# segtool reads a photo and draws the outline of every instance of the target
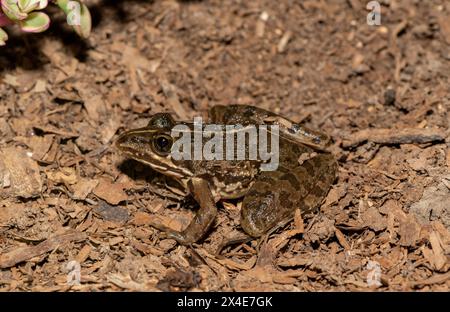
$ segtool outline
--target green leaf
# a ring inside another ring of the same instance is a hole
[[[56,0],[56,4],[66,13],[66,16],[68,11],[67,5],[69,1],[70,0]]]
[[[90,34],[92,25],[92,22],[90,13],[86,5],[81,3],[80,12],[80,24],[78,25],[73,25],[73,27],[77,34],[83,38],[88,38]]]
[[[20,10],[16,0],[0,0],[1,2],[1,7],[3,11],[4,14],[10,19],[14,21],[19,21],[25,19],[28,15]]]
[[[38,10],[41,10],[47,7],[48,3],[48,0],[39,0],[38,6]]]
[[[18,8],[19,6],[20,11],[24,13],[28,13],[36,9],[39,5],[39,0],[17,0]]]
[[[86,38],[90,35],[92,25],[91,16],[89,11],[86,5],[78,1],[74,0],[57,0],[56,2],[58,6],[62,9],[67,16],[67,23],[72,26],[79,36]]]
[[[6,32],[1,28],[0,29],[0,46],[1,46],[5,45],[8,38],[8,36]]]
[[[22,31],[27,32],[37,33],[45,31],[49,26],[50,22],[50,18],[45,13],[39,12],[31,12],[25,20],[19,22],[20,27]]]

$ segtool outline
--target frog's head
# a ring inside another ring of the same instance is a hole
[[[123,133],[115,140],[115,145],[117,149],[127,156],[138,161],[148,165],[157,171],[169,176],[181,179],[190,173],[179,165],[179,163],[175,163],[171,156],[171,150],[174,140],[171,134],[171,129],[175,126],[175,122],[169,114],[165,113],[158,113],[152,117],[146,127],[130,130]]]

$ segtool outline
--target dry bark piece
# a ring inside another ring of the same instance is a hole
[[[355,147],[367,141],[368,141],[380,144],[410,144],[414,143],[419,144],[442,141],[446,139],[446,134],[443,130],[439,129],[404,128],[402,129],[364,129],[352,134],[350,139],[344,140],[342,144],[344,148]]]
[[[81,264],[82,263],[88,258],[91,251],[92,251],[92,247],[89,245],[85,245],[80,251],[76,257],[75,260],[79,263]]]
[[[304,225],[304,223],[303,219],[301,215],[300,209],[297,209],[295,212],[294,219],[294,223],[296,230],[300,233],[298,234],[303,234],[305,230]]]
[[[450,280],[450,271],[444,274],[436,274],[431,277],[420,281],[411,282],[408,284],[412,287],[415,287],[428,285],[439,284],[443,283],[449,280]]]
[[[121,183],[113,183],[110,179],[101,178],[98,184],[93,191],[94,194],[100,198],[106,201],[110,204],[115,205],[119,204],[122,201],[126,200],[128,197],[124,190],[124,185]]]
[[[163,291],[186,291],[194,287],[198,287],[201,281],[201,276],[197,272],[187,271],[182,270],[178,268],[174,269],[168,270],[165,277],[157,283],[156,287]]]
[[[284,34],[281,38],[277,46],[277,49],[278,53],[282,53],[285,51],[286,47],[292,36],[292,32],[288,30]]]
[[[277,265],[281,267],[298,267],[296,266],[303,267],[307,267],[313,264],[313,258],[308,256],[309,255],[299,254],[301,255],[297,255],[292,258],[288,259],[284,259],[277,262]]]
[[[447,44],[450,44],[450,15],[447,15],[441,14],[438,19],[440,30]]]
[[[123,275],[116,273],[112,273],[107,275],[107,281],[123,289],[134,291],[156,291],[158,290],[149,283],[151,282],[143,283],[139,283],[133,280],[129,274],[125,275]]]
[[[121,61],[128,69],[129,78],[129,82],[131,90],[132,95],[137,94],[140,90],[137,71],[140,70],[150,70],[156,66],[145,57],[142,54],[138,49],[122,42],[117,42],[113,44],[113,49],[117,50],[122,56]]]
[[[78,179],[75,168],[71,167],[62,167],[64,168],[60,168],[60,170],[56,171],[48,171],[46,172],[48,180],[52,181],[54,183],[59,184],[57,183],[62,183],[66,185],[71,185],[77,183]]]
[[[399,224],[398,233],[400,236],[399,244],[402,246],[415,246],[418,241],[420,237],[421,227],[416,221],[413,215],[407,215],[408,217],[399,219]]]
[[[351,248],[350,244],[349,244],[344,235],[339,229],[335,227],[335,234],[341,246],[346,250],[350,250]]]
[[[446,228],[450,229],[450,211],[449,207],[450,199],[450,192],[445,183],[441,183],[436,186],[431,186],[425,189],[423,193],[422,198],[417,202],[411,205],[409,212],[415,215],[420,223],[426,224],[434,220],[440,220]]]
[[[325,207],[330,206],[336,203],[347,194],[347,186],[344,184],[340,184],[342,185],[337,185],[333,186],[326,197],[324,205]]]
[[[132,221],[133,224],[138,226],[143,225],[148,225],[152,223],[154,219],[150,214],[142,212],[137,212],[134,217]]]
[[[387,225],[387,219],[380,214],[377,208],[373,207],[368,207],[364,212],[361,217],[365,225],[373,230],[377,232],[381,231],[385,229]]]
[[[56,134],[62,137],[63,138],[68,139],[76,137],[80,136],[78,135],[80,134],[70,131],[62,130],[55,127],[49,124],[45,124],[47,125],[33,125],[33,128],[38,129],[45,133],[49,133]]]
[[[265,11],[263,11],[260,15],[256,23],[255,31],[256,35],[258,38],[262,38],[264,36],[265,30],[265,25],[267,21],[269,18],[269,14]]]
[[[188,120],[189,116],[189,115],[186,110],[180,102],[177,92],[177,88],[173,85],[168,82],[169,81],[162,80],[161,83],[161,87],[163,91],[163,92],[167,98],[168,106],[171,107],[181,120]]]
[[[14,134],[11,128],[11,127],[7,121],[6,118],[0,118],[0,140],[3,141],[8,141],[14,137]],[[450,153],[449,156],[450,158]]]
[[[93,96],[85,98],[83,98],[84,102],[84,106],[89,116],[93,121],[98,122],[105,116],[106,110],[106,105],[101,95],[93,95]]]
[[[121,124],[119,118],[116,116],[111,116],[105,121],[100,129],[100,137],[103,144],[105,144],[109,142],[113,137],[117,131]]]
[[[42,255],[61,246],[63,246],[71,242],[77,241],[81,241],[86,239],[85,233],[78,232],[70,230],[68,232],[54,236],[35,246],[31,246],[21,247],[15,249],[9,252],[0,255],[0,268],[6,268],[11,267],[17,264],[30,259],[34,257]]]
[[[442,271],[444,268],[446,264],[448,264],[447,258],[444,251],[444,247],[442,241],[438,232],[434,231],[432,232],[431,232],[429,236],[429,240],[431,245],[433,254],[432,257],[432,263],[431,263],[435,268],[438,271]]]
[[[317,221],[317,222],[313,224],[310,230],[307,230],[304,236],[305,241],[318,242],[325,243],[329,239],[335,234],[334,229],[334,221],[325,216],[320,216]]]
[[[75,184],[70,187],[72,192],[73,192],[73,199],[84,200],[93,190],[98,184],[99,182],[96,180],[94,180],[86,178],[80,178]]]
[[[121,207],[117,206],[111,206],[103,202],[97,207],[93,209],[95,210],[92,210],[103,219],[107,221],[120,222],[127,222],[129,218],[129,214],[127,210]]]
[[[38,79],[32,91],[36,93],[45,92],[47,88],[47,82],[45,80],[39,79]]]
[[[40,161],[44,160],[44,158],[49,151],[54,141],[54,135],[46,135],[42,137],[40,136],[32,136],[26,143],[31,149],[33,152],[33,156],[32,154],[33,159]]]
[[[112,246],[122,243],[124,240],[124,238],[119,236],[120,237],[116,237],[109,239],[109,242],[108,242],[110,246]]]
[[[19,148],[11,147],[0,150],[0,198],[5,197],[14,196],[28,198],[39,196],[42,189],[42,183],[39,168],[36,162],[27,155],[26,151]]]
[[[447,163],[448,170],[450,170],[450,148],[447,148],[446,161],[446,165]]]

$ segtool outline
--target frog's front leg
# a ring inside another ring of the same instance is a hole
[[[192,178],[188,184],[189,189],[194,198],[200,206],[193,219],[187,227],[187,228],[180,232],[169,228],[161,224],[153,223],[151,225],[167,234],[168,238],[172,238],[178,241],[179,243],[184,245],[193,243],[199,240],[208,230],[214,221],[217,214],[217,208],[211,191],[207,181],[201,178]]]

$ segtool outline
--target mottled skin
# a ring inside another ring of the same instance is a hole
[[[221,199],[237,198],[244,197],[241,213],[241,226],[246,233],[253,237],[259,237],[275,227],[292,219],[296,208],[305,213],[316,210],[328,192],[336,176],[337,164],[332,154],[324,151],[330,139],[324,134],[301,126],[283,117],[256,107],[243,105],[232,105],[228,106],[215,106],[210,110],[211,124],[240,124],[244,125],[263,124],[276,124],[280,126],[279,143],[279,165],[276,171],[260,171],[261,160],[173,160],[166,148],[172,145],[171,129],[176,125],[182,124],[188,126],[190,131],[194,131],[193,125],[185,122],[175,122],[169,114],[161,113],[153,116],[147,127],[126,131],[116,141],[117,148],[127,156],[144,163],[164,174],[173,177],[191,193],[200,206],[192,221],[184,231],[178,232],[156,223],[151,225],[166,232],[168,236],[183,244],[193,243],[202,238],[212,224],[217,214],[216,202]],[[299,157],[306,154],[312,156],[299,163]],[[204,138],[204,142],[209,140]]]

